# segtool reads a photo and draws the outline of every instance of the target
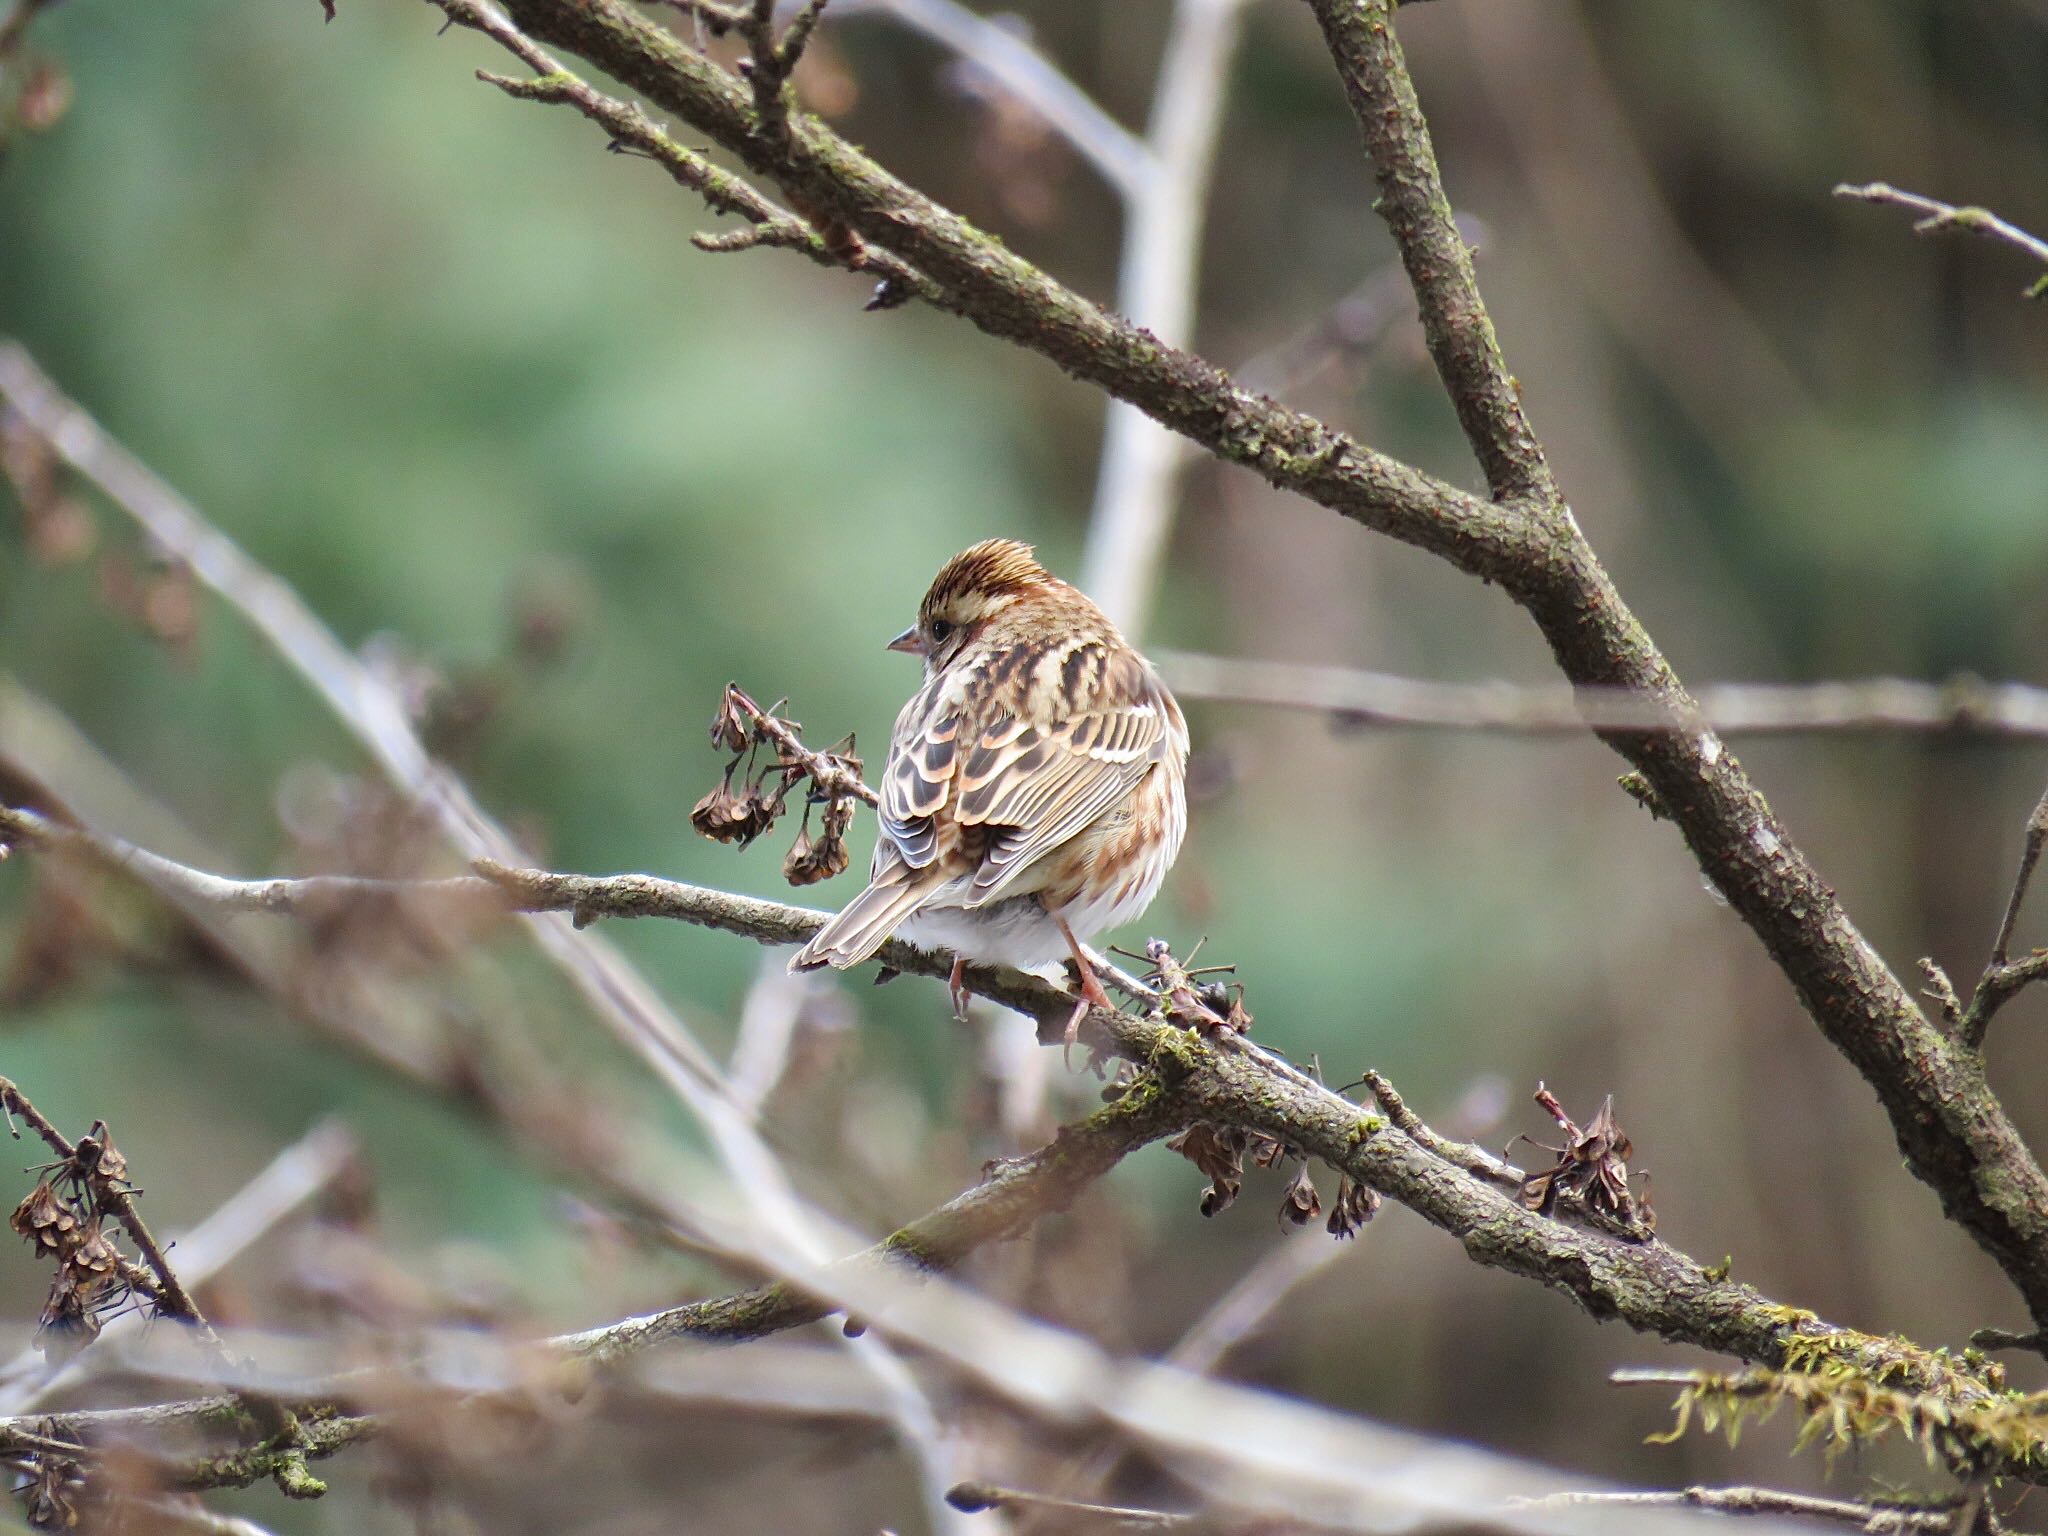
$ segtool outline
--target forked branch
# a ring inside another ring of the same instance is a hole
[[[1698,726],[1695,704],[1620,596],[1553,488],[1455,232],[1415,95],[1391,31],[1396,8],[1387,0],[1314,0],[1350,96],[1378,115],[1362,128],[1431,333],[1433,355],[1498,500],[1479,499],[1234,383],[1223,371],[1101,309],[898,179],[809,115],[791,113],[786,137],[764,136],[749,86],[618,0],[508,0],[507,9],[523,33],[586,58],[778,183],[791,203],[897,258],[930,281],[930,301],[1128,401],[1223,459],[1505,588],[1540,627],[1562,672],[1575,686],[1622,690],[1655,715],[1655,724],[1600,733],[1646,780],[1708,878],[1759,937],[1823,1032],[1857,1067],[1882,1102],[1909,1165],[2012,1279],[2037,1323],[2048,1324],[2048,1179],[1987,1083],[1975,1052],[1934,1026],[1863,936],[1716,733]]]

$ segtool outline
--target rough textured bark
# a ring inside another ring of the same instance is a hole
[[[1308,416],[1237,388],[1220,369],[1101,309],[885,171],[814,118],[794,114],[787,135],[762,135],[745,85],[618,0],[511,0],[506,9],[532,35],[576,53],[685,120],[783,187],[794,207],[843,225],[914,267],[939,288],[939,305],[1137,406],[1225,460],[1501,586],[1534,620],[1573,684],[1623,689],[1670,714],[1671,728],[1600,733],[1646,780],[1708,876],[1765,944],[1822,1030],[1872,1084],[1911,1168],[2008,1274],[2038,1323],[2048,1324],[2048,1180],[1988,1085],[1977,1054],[1935,1028],[1860,933],[1718,737],[1692,723],[1691,700],[1607,576],[1548,477],[1455,230],[1385,0],[1313,0],[1385,190],[1382,205],[1416,282],[1431,345],[1463,424],[1501,501],[1479,498],[1374,451]]]

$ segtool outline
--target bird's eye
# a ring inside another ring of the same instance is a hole
[[[931,622],[930,629],[931,639],[936,643],[942,643],[948,639],[956,627],[952,622],[942,619],[935,619]]]

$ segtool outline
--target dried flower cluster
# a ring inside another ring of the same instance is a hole
[[[1240,1034],[1249,1033],[1254,1017],[1243,1003],[1241,983],[1200,983],[1195,979],[1203,974],[1230,973],[1235,967],[1223,966],[1194,968],[1175,959],[1166,941],[1155,937],[1146,942],[1144,957],[1151,969],[1143,980],[1158,991],[1161,1009],[1168,1020],[1183,1027],[1209,1033],[1226,1030]]]
[[[105,1228],[113,1195],[134,1193],[126,1181],[127,1162],[108,1137],[104,1123],[96,1122],[91,1133],[79,1141],[69,1156],[45,1166],[41,1180],[13,1211],[9,1225],[31,1245],[38,1257],[56,1259],[57,1268],[42,1315],[39,1338],[45,1350],[72,1351],[99,1335],[104,1317],[139,1291],[154,1297],[154,1287],[140,1267],[126,1260]],[[3,1107],[11,1112],[19,1104],[10,1091]]]
[[[691,810],[692,825],[706,837],[744,847],[772,828],[787,807],[788,797],[798,784],[807,783],[802,824],[782,867],[785,878],[794,886],[814,884],[842,873],[851,862],[846,840],[857,800],[873,804],[873,795],[862,782],[862,762],[854,752],[852,736],[828,751],[816,751],[801,744],[801,725],[778,715],[781,704],[764,709],[735,684],[728,685],[709,729],[714,744],[733,754],[718,784]],[[819,829],[812,834],[811,810],[819,807]]]
[[[1299,1165],[1284,1189],[1278,1216],[1293,1226],[1306,1226],[1322,1215],[1324,1209],[1302,1153],[1272,1137],[1221,1124],[1200,1123],[1172,1138],[1165,1145],[1191,1161],[1211,1182],[1199,1205],[1204,1216],[1214,1216],[1230,1206],[1241,1190],[1247,1153],[1257,1167],[1272,1168],[1292,1160]],[[1351,1238],[1377,1211],[1382,1201],[1376,1191],[1341,1175],[1338,1192],[1324,1225],[1333,1238]]]
[[[1582,1130],[1551,1093],[1540,1083],[1533,1098],[1550,1114],[1566,1135],[1563,1147],[1530,1142],[1557,1157],[1554,1167],[1529,1174],[1519,1190],[1523,1204],[1542,1215],[1551,1215],[1559,1194],[1578,1195],[1588,1210],[1646,1234],[1655,1230],[1655,1216],[1647,1198],[1631,1195],[1627,1159],[1634,1154],[1631,1141],[1614,1119],[1612,1095],[1607,1096],[1598,1112]]]
[[[88,1483],[78,1461],[54,1454],[38,1454],[24,1464],[13,1489],[23,1503],[29,1525],[36,1530],[63,1530],[75,1528],[81,1521],[80,1501]]]

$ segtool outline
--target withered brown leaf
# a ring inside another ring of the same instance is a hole
[[[1554,1148],[1532,1142],[1557,1157],[1553,1167],[1531,1173],[1524,1179],[1520,1193],[1522,1204],[1542,1215],[1552,1215],[1559,1195],[1578,1195],[1590,1211],[1653,1231],[1654,1213],[1630,1192],[1627,1160],[1633,1153],[1632,1143],[1614,1116],[1612,1094],[1583,1129],[1573,1121],[1553,1094],[1539,1084],[1535,1098],[1565,1132],[1564,1146]]]
[[[32,1244],[38,1257],[63,1256],[83,1241],[83,1219],[77,1209],[45,1181],[37,1185],[12,1213],[10,1224],[14,1231]]]
[[[784,877],[791,885],[805,886],[831,878],[845,871],[851,861],[845,838],[833,832],[828,825],[814,841],[807,830],[800,830],[797,839],[785,857],[783,868]]]
[[[713,744],[736,754],[746,751],[750,740],[749,724],[733,697],[731,686],[721,697],[720,704],[709,727]]]
[[[1336,1239],[1350,1239],[1376,1215],[1381,1205],[1381,1197],[1373,1188],[1353,1180],[1348,1175],[1340,1177],[1337,1197],[1333,1203],[1326,1224],[1326,1230]]]
[[[780,796],[764,797],[755,785],[736,792],[727,780],[717,786],[697,803],[689,816],[693,827],[703,835],[716,841],[736,844],[743,848],[771,828],[783,808]]]
[[[1304,1226],[1313,1221],[1321,1214],[1321,1202],[1305,1162],[1296,1172],[1286,1188],[1280,1210],[1281,1218],[1296,1226]]]
[[[1211,1180],[1211,1188],[1203,1194],[1200,1207],[1204,1217],[1215,1216],[1235,1200],[1241,1188],[1243,1176],[1243,1157],[1248,1137],[1243,1130],[1233,1127],[1202,1123],[1193,1126],[1167,1141],[1167,1147],[1186,1158]]]

